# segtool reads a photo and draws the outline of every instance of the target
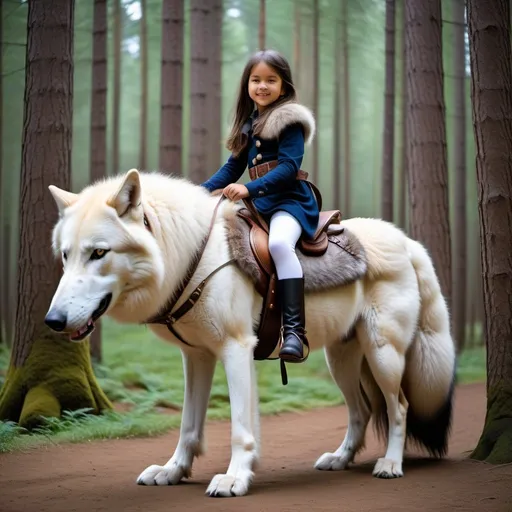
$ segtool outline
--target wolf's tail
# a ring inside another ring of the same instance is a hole
[[[432,455],[441,456],[446,453],[448,437],[451,425],[453,392],[455,382],[456,354],[453,340],[451,336],[449,314],[432,261],[426,249],[418,242],[408,239],[407,243],[411,261],[417,276],[421,304],[417,330],[412,344],[406,356],[406,367],[403,382],[403,389],[409,404],[407,416],[407,435],[425,447]]]

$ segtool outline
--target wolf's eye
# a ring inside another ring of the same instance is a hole
[[[66,251],[63,251],[62,253],[62,257],[64,261],[66,261],[68,256]]]
[[[104,257],[108,251],[109,250],[103,249],[95,249],[92,253],[90,257],[91,260],[98,260]]]

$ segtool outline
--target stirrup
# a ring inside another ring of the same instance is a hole
[[[279,356],[280,362],[280,366],[282,382],[283,386],[288,384],[288,379],[285,362],[294,363],[301,363],[306,361],[309,356],[310,350],[309,344],[306,337],[304,343],[301,339],[302,345],[307,347],[307,354],[301,359],[293,361],[287,361]],[[279,345],[281,348],[283,344],[283,328],[281,327]]]
[[[304,362],[309,358],[310,349],[308,341],[306,337],[306,332],[304,329],[304,338],[302,339],[296,332],[292,331],[290,332],[301,342],[303,349],[303,356],[300,358],[288,359],[284,358],[279,355],[281,361],[290,363],[295,364],[299,364]],[[284,329],[282,326],[280,330],[279,344],[280,350],[284,343]],[[305,348],[307,348],[307,352],[306,352]]]

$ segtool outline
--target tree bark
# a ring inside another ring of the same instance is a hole
[[[139,161],[139,170],[146,170],[147,164],[147,135],[148,113],[148,46],[147,23],[148,12],[146,0],[140,0],[141,9],[140,30],[140,61],[141,87],[140,110],[141,114],[140,121]]]
[[[320,42],[319,29],[320,11],[319,0],[313,0],[313,60],[312,79],[312,88],[313,102],[312,109],[315,116],[318,120],[320,107],[319,100],[320,74],[320,61],[319,50]],[[319,137],[317,133],[312,142],[312,158],[311,181],[318,184],[319,174]]]
[[[107,7],[107,0],[95,0],[94,5],[93,36],[92,94],[91,105],[90,179],[91,183],[103,179],[107,172],[106,159],[106,120],[107,98],[107,32],[108,28]],[[102,361],[102,347],[101,342],[102,338],[101,319],[95,325],[95,329],[90,338],[91,355],[94,360]]]
[[[182,175],[182,114],[183,92],[183,68],[184,4],[183,0],[163,0],[162,11],[162,33],[161,106],[159,156],[159,167],[161,171]]]
[[[345,217],[350,217],[351,213],[351,157],[350,134],[350,85],[349,62],[348,22],[348,0],[343,0],[342,7],[342,44],[343,66],[343,105],[342,109],[343,115],[343,161],[344,183],[344,196],[343,213]]]
[[[208,51],[206,47],[204,35],[207,31],[211,13],[210,5],[200,0],[191,0],[190,5],[191,40],[190,93],[191,97],[190,110],[190,127],[191,131],[189,149],[189,179],[197,184],[206,180],[211,173],[207,163],[208,147],[208,123],[204,121],[204,116],[207,111],[208,101],[207,97],[210,91],[208,72],[209,68],[208,57]]]
[[[91,114],[91,131],[90,135],[91,139],[90,152],[90,181],[93,182],[103,179],[106,175],[106,124],[107,116],[106,112],[107,106],[107,25],[107,0],[95,0],[94,5],[93,50],[92,83]]]
[[[114,39],[113,43],[114,47],[113,60],[113,96],[112,129],[112,167],[111,171],[114,175],[120,172],[119,163],[120,153],[119,148],[120,126],[120,107],[121,85],[121,56],[122,34],[121,0],[114,0]]]
[[[259,49],[264,51],[266,43],[266,0],[260,0],[259,5],[260,5],[259,10]]]
[[[452,314],[452,327],[458,354],[463,350],[465,343],[466,317],[466,261],[467,257],[466,216],[466,131],[465,44],[465,20],[464,13],[465,9],[464,0],[453,0],[452,4],[454,63],[454,149],[455,153],[454,206],[454,231],[453,279]]]
[[[401,105],[401,145],[400,150],[401,156],[401,160],[398,173],[399,179],[399,185],[400,195],[398,207],[398,224],[403,230],[407,232],[407,222],[406,218],[407,206],[408,170],[408,158],[407,154],[408,148],[407,119],[407,69],[406,46],[405,23],[406,14],[405,13],[405,0],[402,0],[401,9],[401,48],[402,62],[401,97],[400,101]]]
[[[28,5],[26,68],[20,199],[20,233],[18,285],[19,292],[16,313],[14,344],[6,380],[0,394],[0,420],[9,419],[29,428],[39,424],[41,416],[58,416],[62,410],[90,407],[96,412],[111,405],[97,385],[92,373],[88,343],[74,344],[49,331],[44,324],[44,317],[59,280],[60,270],[51,252],[51,230],[57,219],[57,209],[47,187],[52,184],[68,190],[70,179],[72,119],[73,71],[73,20],[74,2],[67,0],[29,0]]]
[[[334,56],[333,87],[334,91],[333,98],[333,168],[333,205],[335,209],[341,209],[341,145],[342,141],[341,132],[341,125],[342,121],[341,114],[341,84],[342,74],[341,43],[340,30],[341,22],[335,14],[334,31],[334,39],[333,50]],[[340,12],[340,9],[337,9],[336,14]]]
[[[223,17],[222,0],[211,0],[211,20],[208,31],[209,43],[208,49],[209,78],[211,85],[211,89],[208,95],[208,114],[206,118],[210,135],[209,140],[208,165],[210,172],[217,170],[221,163],[222,133],[222,124],[221,120],[222,104],[222,35]]]
[[[451,304],[451,256],[448,199],[448,180],[442,59],[441,12],[440,0],[406,0],[406,44],[408,85],[407,94],[407,128],[409,140],[408,158],[411,235],[426,246],[432,257],[440,281],[442,292],[448,304]]]
[[[3,184],[4,180],[3,169],[3,2],[0,2],[0,204],[3,205]],[[4,292],[5,288],[3,263],[0,263],[0,343],[6,342],[6,327],[7,323],[6,314],[6,304],[9,297]],[[0,256],[3,260],[6,256],[5,243],[1,235],[0,237]],[[2,234],[4,222],[2,207],[0,206],[0,235]]]
[[[395,0],[386,0],[385,54],[385,100],[383,125],[384,125],[382,168],[382,219],[388,221],[393,222],[394,158],[394,136],[395,92]]]
[[[472,75],[471,88],[473,107],[473,124],[476,143],[476,162],[478,189],[478,208],[479,214],[487,354],[487,413],[484,427],[478,445],[470,457],[492,463],[512,463],[512,252],[512,165],[510,157],[512,153],[512,78],[510,30],[510,0],[497,0],[490,2],[468,0],[469,39]]]

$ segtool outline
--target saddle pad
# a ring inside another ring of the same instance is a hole
[[[303,269],[305,285],[305,292],[316,292],[353,283],[365,275],[367,268],[366,254],[362,245],[353,233],[351,233],[345,226],[342,232],[328,235],[329,241],[328,248],[325,254],[321,256],[307,256],[297,249],[297,254]],[[232,219],[227,219],[227,238],[232,255],[241,271],[249,277],[256,286],[260,279],[260,268],[254,256],[250,245],[249,234],[251,228],[239,215],[234,215]]]

